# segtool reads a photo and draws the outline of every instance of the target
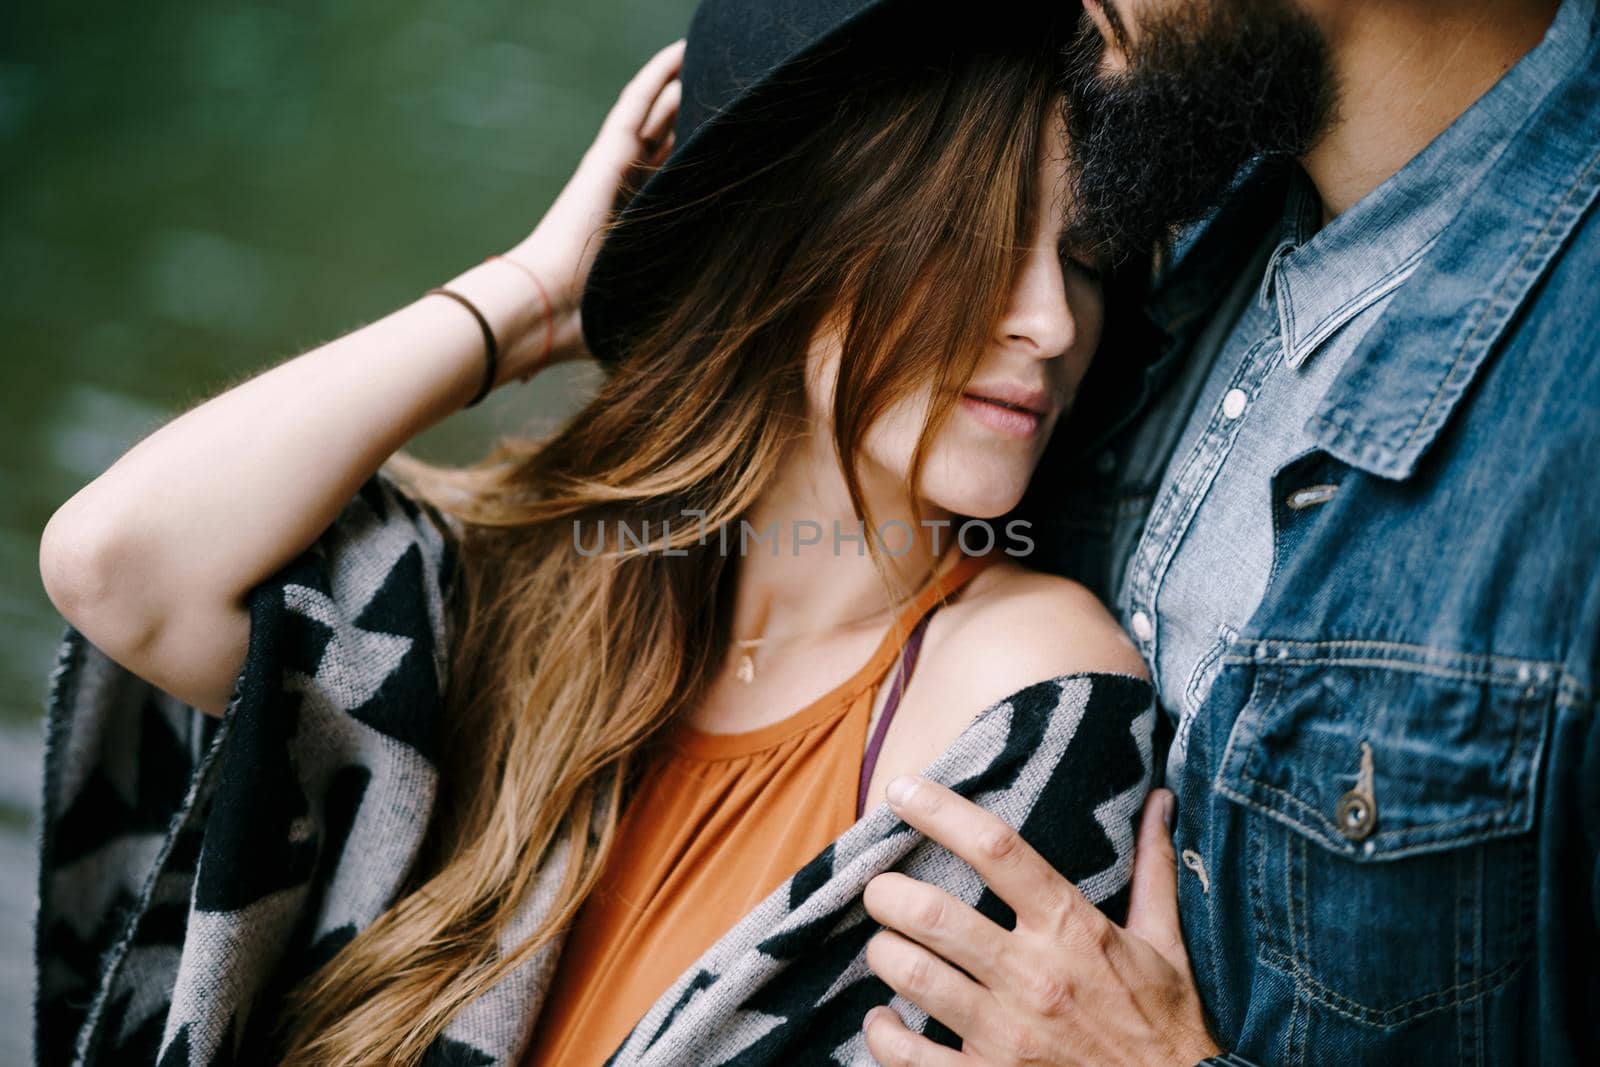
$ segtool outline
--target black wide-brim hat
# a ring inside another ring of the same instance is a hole
[[[1032,8],[1059,7],[1067,0],[995,0],[979,6],[963,0],[701,0],[689,27],[680,80],[683,89],[672,153],[623,208],[618,226],[603,239],[585,286],[581,308],[584,337],[591,352],[604,363],[615,363],[627,349],[628,341],[678,296],[686,267],[684,251],[734,209],[716,197],[743,173],[754,172],[799,124],[818,121],[827,98],[816,87],[858,75],[872,66],[895,63],[937,41],[949,42]],[[1014,31],[1027,32],[1020,17]]]

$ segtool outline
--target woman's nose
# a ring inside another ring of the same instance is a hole
[[[1000,331],[1007,345],[1039,358],[1049,358],[1062,355],[1071,349],[1077,337],[1077,324],[1069,299],[1064,269],[1054,242],[1036,244],[1028,253],[1020,267],[1013,286],[1007,311],[1000,325]]]

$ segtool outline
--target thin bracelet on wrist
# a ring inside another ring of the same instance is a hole
[[[485,369],[481,385],[476,395],[464,406],[468,408],[475,406],[485,398],[493,387],[498,370],[498,344],[488,320],[474,304],[464,296],[450,289],[443,287],[437,287],[427,291],[427,295],[437,294],[447,297],[458,303],[469,311],[477,322],[482,332],[485,344]]]
[[[503,254],[493,254],[485,258],[485,263],[497,260],[502,261],[523,273],[533,284],[539,296],[544,313],[546,326],[544,347],[539,361],[534,370],[541,369],[548,364],[553,351],[554,331],[555,327],[553,304],[544,285],[535,272],[525,265]],[[524,376],[522,380],[526,381],[532,372],[528,376]]]

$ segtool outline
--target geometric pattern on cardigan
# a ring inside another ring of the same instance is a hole
[[[314,546],[251,593],[249,651],[229,707],[220,719],[191,708],[133,676],[68,626],[50,682],[36,941],[36,1058],[39,1065],[140,1065],[220,1067],[258,1062],[285,990],[332,955],[394,902],[417,856],[433,807],[448,641],[446,606],[453,563],[446,520],[411,499],[382,471],[368,480]],[[617,1065],[871,1063],[859,1037],[860,1018],[872,1004],[893,1003],[912,1028],[955,1046],[954,1034],[896,997],[864,967],[864,943],[877,928],[859,904],[870,877],[891,868],[939,885],[1005,924],[1010,914],[968,867],[878,806],[837,839],[716,942],[648,1011],[609,1062]],[[926,773],[999,813],[1113,918],[1126,909],[1135,819],[1149,783],[1154,702],[1148,683],[1120,675],[1084,674],[1039,682],[984,710]],[[424,1067],[513,1067],[527,1042],[562,947],[559,938],[460,1012],[426,1054]],[[508,952],[538,923],[559,884],[564,854],[550,856],[499,943]]]

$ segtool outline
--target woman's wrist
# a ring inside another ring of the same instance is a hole
[[[470,302],[481,314],[494,335],[497,351],[493,388],[516,379],[525,380],[542,367],[553,349],[554,325],[551,315],[553,307],[526,271],[497,257],[491,257],[452,278],[442,286]]]
[[[537,279],[550,313],[550,329],[546,339],[550,352],[549,363],[561,362],[586,355],[580,320],[580,306],[583,281],[579,267],[569,255],[549,252],[551,243],[537,231],[496,258],[511,261],[503,265]]]

